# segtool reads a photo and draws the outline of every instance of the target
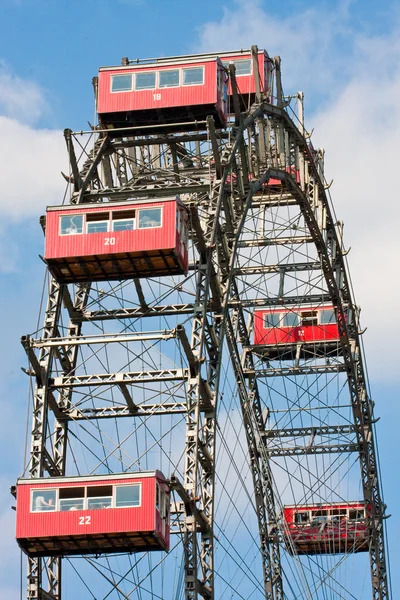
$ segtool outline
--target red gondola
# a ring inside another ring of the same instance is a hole
[[[146,201],[48,207],[47,211],[45,231],[45,260],[51,273],[61,283],[88,281],[119,280],[142,277],[151,277],[186,273],[188,268],[188,226],[186,210],[178,198]]]
[[[306,505],[299,506],[298,505],[284,506],[285,539],[288,550],[292,553],[312,555],[319,554],[333,554],[349,552],[359,552],[368,551],[369,541],[365,507],[364,502],[351,502],[347,503],[341,503]]]
[[[296,352],[296,346],[301,344],[306,352],[328,355],[330,345],[336,348],[339,340],[339,333],[334,311],[332,305],[323,305],[318,307],[306,306],[289,308],[285,307],[270,309],[258,309],[254,311],[254,345],[264,346],[270,358],[279,358],[284,359],[293,357]]]
[[[101,126],[108,128],[116,128],[137,127],[135,134],[157,132],[168,132],[207,128],[205,122],[194,124],[195,121],[204,121],[209,114],[214,117],[217,128],[225,128],[227,121],[227,74],[220,60],[215,56],[208,55],[203,57],[179,57],[146,61],[131,64],[126,60],[127,64],[116,67],[103,67],[99,69],[97,88],[97,110]]]
[[[16,488],[17,505],[16,510],[16,539],[23,551],[31,557],[149,551],[154,550],[169,550],[170,534],[169,516],[170,498],[169,489],[161,471],[83,477],[70,477],[38,479],[19,479]]]

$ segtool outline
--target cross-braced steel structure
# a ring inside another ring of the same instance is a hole
[[[174,535],[170,553],[71,558],[28,559],[28,600],[67,600],[73,596],[92,598],[262,598],[276,600],[303,598],[349,598],[381,600],[389,599],[384,536],[384,512],[375,447],[373,405],[369,396],[360,341],[359,311],[353,298],[343,247],[341,222],[336,221],[325,184],[322,152],[313,149],[304,126],[302,94],[289,99],[282,92],[279,58],[274,59],[274,103],[268,102],[259,89],[256,47],[252,48],[257,101],[245,110],[232,64],[229,68],[233,95],[228,129],[218,130],[209,116],[205,130],[187,132],[135,135],[135,129],[64,132],[70,161],[69,203],[82,204],[180,196],[189,216],[190,262],[188,275],[66,286],[49,277],[48,298],[42,329],[22,338],[35,382],[29,475],[34,478],[161,468],[168,478],[173,500],[171,510]],[[349,560],[365,573],[366,555],[347,552],[319,557],[299,557],[284,532],[283,505],[330,502],[362,498],[367,508],[370,584],[353,580],[346,565]],[[320,306],[328,303],[333,305],[341,339],[320,345],[300,342],[280,353],[253,343],[254,310],[260,307]]]

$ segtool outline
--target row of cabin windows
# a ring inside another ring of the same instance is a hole
[[[111,75],[111,92],[119,92],[136,91],[167,88],[183,86],[204,85],[204,67],[192,67],[194,68],[173,69],[123,74]]]
[[[60,216],[60,235],[73,235],[87,233],[96,233],[112,231],[117,232],[138,229],[162,227],[162,207],[123,211],[119,211],[112,213],[94,213],[67,215]]]
[[[297,524],[316,524],[342,520],[357,521],[363,520],[365,517],[365,513],[363,509],[338,509],[334,509],[326,510],[304,511],[294,513],[294,522]]]
[[[33,490],[31,496],[31,512],[56,511],[91,510],[106,508],[112,508],[135,507],[140,506],[141,500],[141,484],[137,483],[136,484],[114,485],[83,487],[68,487],[56,489],[51,489]]]
[[[111,91],[115,92],[136,91],[174,87],[196,85],[204,85],[204,67],[190,67],[192,68],[174,69],[169,69],[165,70],[123,74],[111,75]],[[242,60],[222,61],[223,66],[228,68],[230,63],[234,64],[236,68],[236,76],[242,76],[251,74],[252,67],[250,59],[240,59]]]
[[[326,310],[312,311],[303,311],[299,313],[294,312],[282,313],[276,312],[264,314],[264,328],[283,327],[311,326],[332,324],[336,322],[334,311],[331,309],[324,309]]]

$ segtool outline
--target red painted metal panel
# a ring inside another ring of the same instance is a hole
[[[67,536],[88,536],[96,534],[101,534],[141,532],[156,532],[163,540],[167,547],[169,543],[169,521],[159,519],[156,523],[156,514],[160,515],[155,507],[155,498],[156,480],[164,490],[168,491],[161,474],[157,472],[154,476],[141,477],[139,476],[115,479],[90,479],[80,478],[76,481],[63,483],[58,479],[53,481],[46,478],[41,482],[17,484],[17,508],[16,535],[17,539],[61,538]],[[79,487],[89,487],[131,484],[141,484],[141,497],[140,506],[135,507],[109,508],[90,510],[48,511],[38,512],[31,512],[31,491]],[[116,552],[118,547],[116,543]]]
[[[264,315],[276,313],[281,314],[290,314],[299,311],[315,311],[320,314],[324,310],[332,310],[333,306],[324,306],[323,308],[307,307],[293,307],[289,312],[286,308],[270,310],[261,309],[254,312],[254,345],[269,345],[274,346],[278,344],[288,344],[302,342],[330,342],[339,340],[339,332],[337,323],[288,327],[282,326],[270,328],[264,326]]]
[[[158,201],[144,204],[128,204],[114,208],[111,203],[93,207],[82,206],[72,210],[64,209],[53,211],[48,211],[46,219],[46,232],[45,259],[80,256],[103,255],[110,255],[125,252],[135,252],[157,250],[170,250],[176,248],[176,208],[177,202],[175,199]],[[126,211],[132,209],[148,208],[161,207],[163,211],[162,222],[162,227],[156,228],[135,229],[128,231],[110,231],[102,233],[95,233],[71,235],[60,235],[59,219],[61,215],[77,215],[84,214]],[[115,243],[111,245],[107,241],[114,237]]]
[[[212,61],[179,63],[175,65],[171,64],[165,66],[157,65],[150,65],[146,68],[131,66],[118,69],[103,69],[99,71],[97,107],[98,113],[134,111],[150,109],[159,109],[171,107],[191,106],[217,103],[217,59]],[[204,84],[172,87],[168,88],[164,87],[146,90],[111,92],[111,75],[130,74],[168,70],[175,68],[186,68],[204,66]]]

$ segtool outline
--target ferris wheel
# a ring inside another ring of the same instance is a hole
[[[119,67],[101,68],[95,84],[99,125],[87,132],[64,131],[70,164],[67,203],[48,208],[41,222],[44,230],[48,296],[40,329],[22,338],[34,383],[30,457],[23,476],[17,483],[17,542],[28,556],[27,597],[31,600],[110,599],[331,599],[380,600],[391,598],[385,555],[385,515],[374,436],[374,416],[365,371],[359,320],[345,258],[341,224],[335,216],[324,177],[324,152],[314,149],[304,126],[302,93],[290,98],[283,96],[279,60],[254,46],[250,50],[123,62]]]

